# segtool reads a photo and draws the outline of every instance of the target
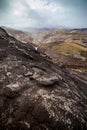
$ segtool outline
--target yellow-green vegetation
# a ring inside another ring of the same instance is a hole
[[[82,51],[81,54],[82,56],[87,57],[87,51]]]
[[[59,44],[58,42],[50,42],[48,43],[43,43],[41,47],[45,48],[46,49],[50,48],[51,50],[52,48],[57,46],[58,48]]]
[[[52,49],[54,52],[59,53],[66,55],[71,55],[81,53],[83,51],[87,52],[85,51],[87,51],[87,47],[86,49],[84,46],[79,45],[75,43],[64,43],[62,44],[61,44],[57,46],[53,46]]]

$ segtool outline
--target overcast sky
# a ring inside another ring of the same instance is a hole
[[[78,28],[87,28],[87,0],[0,0],[0,26],[7,26],[17,28],[33,27],[34,28],[44,27],[48,28],[61,27]]]

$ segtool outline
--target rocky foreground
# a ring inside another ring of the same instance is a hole
[[[27,44],[20,42],[11,36],[9,36],[6,32],[6,31],[1,28],[0,29],[0,130],[86,130],[87,128],[87,78],[87,74],[81,75],[75,74],[77,73],[70,72],[63,67],[60,67],[53,63],[51,59],[40,52],[36,49],[36,47],[31,44]]]

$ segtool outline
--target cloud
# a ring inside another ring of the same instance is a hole
[[[7,8],[6,5],[6,0],[1,0],[2,2],[3,7],[2,9],[0,8],[3,11],[0,11],[0,14],[4,14],[2,16],[1,22],[0,20],[0,25],[3,25],[15,27],[19,28],[20,27],[36,27],[34,28],[43,27],[57,27],[61,26],[72,27],[76,27],[86,26],[87,18],[85,17],[86,13],[82,13],[87,11],[82,11],[81,13],[80,9],[81,5],[80,6],[76,6],[78,7],[78,11],[76,8],[75,3],[77,2],[73,1],[65,0],[31,0],[11,0],[11,2],[8,1],[10,0],[7,0],[8,2],[7,6],[10,8],[6,11],[4,10]],[[72,7],[70,3],[70,1],[72,3]],[[83,19],[79,18],[82,17]],[[82,2],[82,0],[79,1]],[[84,21],[85,19],[85,23]]]
[[[23,0],[21,4],[19,0],[19,4],[15,3],[18,5],[20,4],[20,7],[17,13],[17,10],[15,14],[16,15],[22,16],[23,20],[25,18],[28,22],[30,27],[31,26],[33,25],[33,26],[42,27],[57,26],[58,26],[60,22],[61,22],[65,12],[67,11],[62,7],[62,6],[58,4],[57,5],[52,1],[46,0],[42,1],[44,0],[35,0],[37,1],[33,0],[25,0],[24,2]],[[32,21],[32,25],[31,24]]]

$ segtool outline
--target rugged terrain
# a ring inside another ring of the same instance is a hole
[[[9,33],[18,39],[18,40],[26,42],[30,42],[34,44],[40,49],[47,55],[52,58],[53,61],[59,64],[61,64],[68,68],[75,69],[73,70],[80,71],[87,71],[87,29],[71,29],[66,30],[62,29],[61,30],[56,29],[48,30],[50,29],[35,30],[27,32],[15,30],[13,29],[7,29],[6,27],[6,29],[8,32]]]
[[[31,43],[27,44],[17,40],[13,37],[9,35],[8,34],[4,29],[0,28],[0,130],[86,130],[87,128],[87,74],[86,72],[82,72],[82,73],[69,70],[62,65],[55,64],[49,57],[42,52],[38,50],[35,45]]]

